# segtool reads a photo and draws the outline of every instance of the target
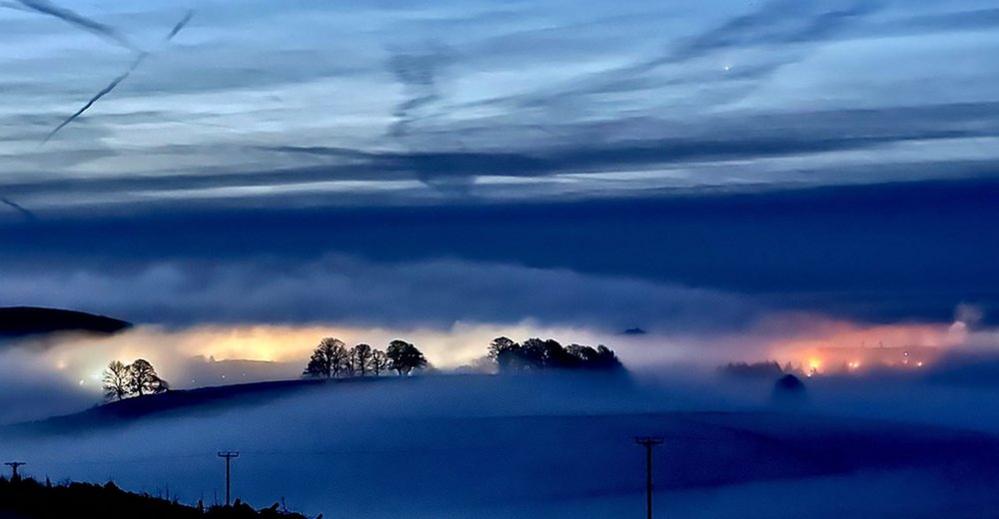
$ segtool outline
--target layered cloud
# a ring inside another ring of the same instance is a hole
[[[162,32],[190,6],[155,1],[136,11],[66,2],[22,2],[3,12],[0,63],[8,73],[0,109],[0,195],[30,210],[57,212],[71,207],[244,200],[287,205],[378,203],[385,204],[645,195],[661,189],[753,188],[992,176],[995,168],[995,71],[985,57],[996,44],[994,7],[972,0],[943,5],[836,0],[770,1],[751,6],[725,1],[671,5],[638,2],[613,9],[598,2],[516,5],[476,2],[395,5],[245,4],[237,12],[223,4],[199,5],[199,16],[164,49]],[[156,51],[134,75],[41,151],[36,143],[129,64],[131,55],[94,37],[92,32]]]

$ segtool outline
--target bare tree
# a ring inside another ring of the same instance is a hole
[[[307,376],[316,377],[329,378],[339,376],[343,369],[348,356],[344,342],[338,339],[329,337],[321,340],[320,344],[315,349],[303,374]]]
[[[119,361],[116,360],[109,363],[103,374],[102,378],[104,394],[106,400],[121,400],[130,394],[131,376],[129,367]]]
[[[370,365],[370,370],[375,376],[379,376],[384,372],[390,370],[391,361],[383,350],[373,350]]]
[[[143,359],[137,359],[128,367],[130,379],[129,382],[130,393],[140,396],[147,394],[161,393],[169,390],[169,386],[167,382],[159,377],[152,365],[147,361]]]
[[[371,370],[371,363],[373,355],[373,351],[370,345],[362,343],[357,345],[350,350],[350,363],[353,368],[353,372],[363,377]]]

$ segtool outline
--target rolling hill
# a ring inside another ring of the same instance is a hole
[[[121,320],[109,317],[71,310],[22,306],[0,307],[0,338],[19,338],[29,336],[63,332],[79,332],[97,334],[113,334],[131,327],[131,323]]]

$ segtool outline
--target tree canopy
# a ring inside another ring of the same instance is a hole
[[[108,401],[121,400],[129,396],[140,396],[165,392],[169,390],[169,384],[159,376],[151,363],[144,359],[138,359],[128,366],[116,360],[109,363],[102,376],[104,395]]]
[[[608,371],[618,370],[623,368],[615,353],[604,345],[599,345],[595,348],[589,346],[574,344],[564,347],[553,339],[530,338],[519,344],[506,337],[498,337],[490,343],[488,356],[495,361],[501,372],[555,369],[578,369]]]
[[[371,375],[378,377],[390,369],[394,369],[392,360],[385,351],[374,348],[367,344],[363,343],[347,348],[344,342],[339,339],[330,337],[323,339],[313,352],[307,365],[303,372],[303,376],[316,378],[363,377]]]
[[[385,353],[390,361],[390,368],[395,371],[401,376],[411,374],[414,370],[418,370],[426,367],[429,364],[423,354],[413,344],[400,340],[393,340]]]

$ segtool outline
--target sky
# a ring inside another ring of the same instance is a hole
[[[625,360],[765,356],[767,344],[823,333],[830,326],[872,331],[861,340],[876,341],[885,326],[930,326],[942,335],[970,309],[987,337],[999,314],[999,245],[992,237],[999,215],[997,55],[999,11],[991,1],[718,0],[614,3],[587,1],[498,2],[344,1],[149,1],[138,4],[75,0],[4,0],[0,9],[0,304],[59,306],[104,313],[163,331],[259,326],[370,330],[370,336],[425,333],[447,364],[469,359],[448,354],[441,335],[509,329],[523,335],[546,333],[623,345]],[[619,335],[635,326],[650,333],[645,339]]]

